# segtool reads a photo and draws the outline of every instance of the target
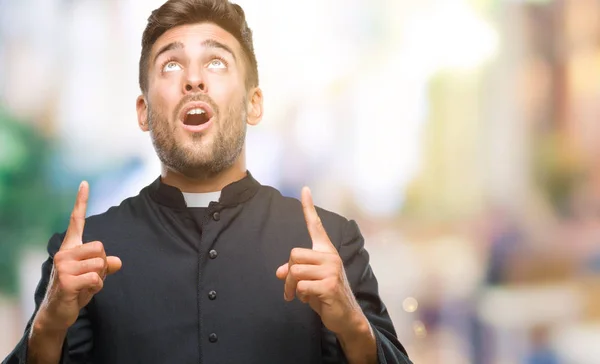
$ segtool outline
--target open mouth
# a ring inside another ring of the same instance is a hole
[[[207,105],[201,104],[191,105],[183,110],[183,114],[181,119],[184,125],[193,126],[197,126],[202,125],[208,122],[212,118],[213,114],[212,110]]]
[[[185,125],[201,125],[205,123],[209,120],[208,113],[204,110],[200,108],[196,108],[187,112],[184,117],[183,121]]]

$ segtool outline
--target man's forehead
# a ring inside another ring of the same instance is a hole
[[[206,40],[211,39],[224,44],[229,45],[231,49],[237,53],[240,49],[240,45],[236,38],[230,33],[216,24],[207,22],[182,25],[170,29],[161,35],[154,44],[152,48],[152,55],[156,54],[159,49],[165,45],[175,42],[180,42],[186,47],[200,46]]]

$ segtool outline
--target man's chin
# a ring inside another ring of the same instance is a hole
[[[213,139],[210,134],[200,133],[186,133],[183,137],[179,139],[179,143],[185,151],[186,153],[195,154],[202,151],[211,150],[213,147]]]
[[[175,170],[189,178],[205,178],[214,176],[223,171],[224,167],[222,164],[217,162],[212,154],[203,153],[196,150],[186,151],[185,158],[177,158],[179,159],[178,163],[174,163],[176,166]]]
[[[200,165],[188,166],[179,172],[188,178],[201,180],[213,178],[217,176],[221,173],[228,168],[228,166],[216,164],[204,164]]]

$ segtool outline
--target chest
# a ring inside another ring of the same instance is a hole
[[[90,312],[96,328],[95,337],[116,342],[144,342],[155,348],[183,345],[196,348],[200,342],[207,347],[202,350],[207,353],[244,346],[246,355],[254,350],[260,355],[265,349],[289,351],[301,343],[304,348],[317,345],[321,326],[318,316],[306,305],[298,301],[286,302],[283,298],[283,282],[276,278],[275,273],[278,267],[287,261],[292,247],[309,245],[301,230],[296,232],[279,224],[258,224],[251,221],[224,221],[220,219],[208,219],[201,224],[197,221],[182,219],[160,228],[134,230],[129,236],[104,242],[110,254],[118,255],[123,260],[123,268],[119,273],[107,278],[104,288],[94,299]]]

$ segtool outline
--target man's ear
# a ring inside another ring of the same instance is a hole
[[[251,92],[248,99],[247,110],[247,123],[253,126],[257,125],[262,120],[263,112],[263,96],[262,91],[259,87],[255,87]]]
[[[149,131],[148,122],[148,106],[146,101],[144,95],[139,95],[136,101],[136,106],[138,122],[138,125],[141,130],[145,132]]]

